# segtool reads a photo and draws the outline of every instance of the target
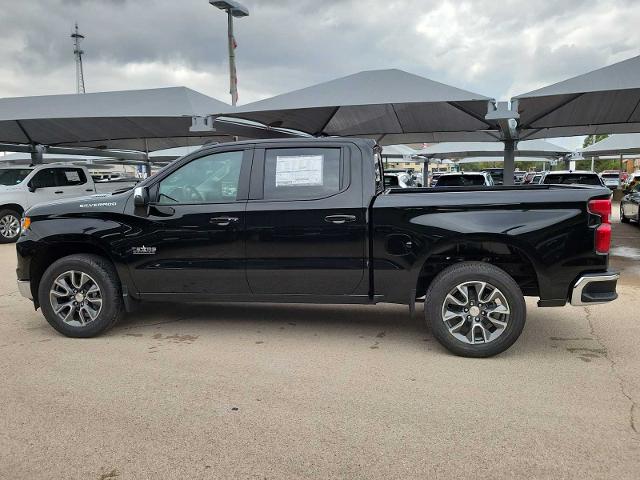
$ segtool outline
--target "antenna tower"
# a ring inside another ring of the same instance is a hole
[[[82,56],[84,52],[80,47],[81,40],[85,38],[84,36],[79,33],[77,21],[75,24],[75,31],[71,34],[71,38],[73,38],[74,44],[74,50],[76,70],[76,94],[85,94],[84,74],[83,73]]]

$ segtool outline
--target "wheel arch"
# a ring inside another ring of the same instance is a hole
[[[418,261],[413,283],[416,293],[416,298],[423,296],[434,278],[448,266],[467,261],[477,261],[489,263],[500,268],[513,277],[525,296],[540,296],[540,283],[538,263],[529,252],[527,246],[523,245],[511,238],[493,234],[489,236],[462,236],[454,239],[448,238],[437,243]]]
[[[37,301],[40,282],[44,273],[50,265],[62,258],[76,254],[93,254],[104,258],[110,261],[114,266],[119,279],[122,285],[125,285],[121,273],[118,268],[117,264],[111,256],[106,248],[88,237],[82,240],[68,241],[63,241],[52,243],[43,242],[43,246],[35,253],[31,260],[29,267],[29,276],[32,294],[37,307],[39,306]]]
[[[20,204],[16,203],[6,203],[8,204],[4,204],[0,205],[0,210],[3,210],[8,209],[13,210],[17,212],[21,215],[24,213],[24,209]]]

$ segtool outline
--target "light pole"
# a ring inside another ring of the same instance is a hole
[[[238,2],[231,0],[209,0],[209,3],[218,8],[227,12],[228,20],[228,49],[230,76],[230,92],[232,99],[232,105],[236,106],[238,96],[237,85],[237,79],[235,61],[235,51],[236,45],[233,32],[233,17],[245,17],[249,15],[248,9]]]

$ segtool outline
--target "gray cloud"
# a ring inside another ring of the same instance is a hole
[[[640,53],[640,3],[632,0],[507,0],[502,2],[437,0],[243,0],[252,14],[235,22],[236,29],[240,98],[241,104],[365,69],[395,67],[496,98],[503,99]],[[23,1],[1,0],[0,24],[4,30],[0,41],[0,96],[9,96],[74,92],[73,48],[69,35],[76,19],[85,35],[85,72],[88,91],[143,88],[183,84],[228,102],[228,77],[226,59],[226,16],[203,0],[37,0]]]

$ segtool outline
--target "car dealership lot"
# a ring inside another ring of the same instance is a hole
[[[16,291],[14,245],[0,245],[0,478],[451,478],[637,478],[640,461],[640,226],[614,223],[613,267],[623,269],[617,302],[601,306],[540,309],[528,298],[529,316],[523,335],[510,350],[494,358],[477,360],[454,357],[437,344],[424,324],[421,310],[411,319],[405,306],[226,305],[147,305],[101,337],[81,341],[60,336]]]

